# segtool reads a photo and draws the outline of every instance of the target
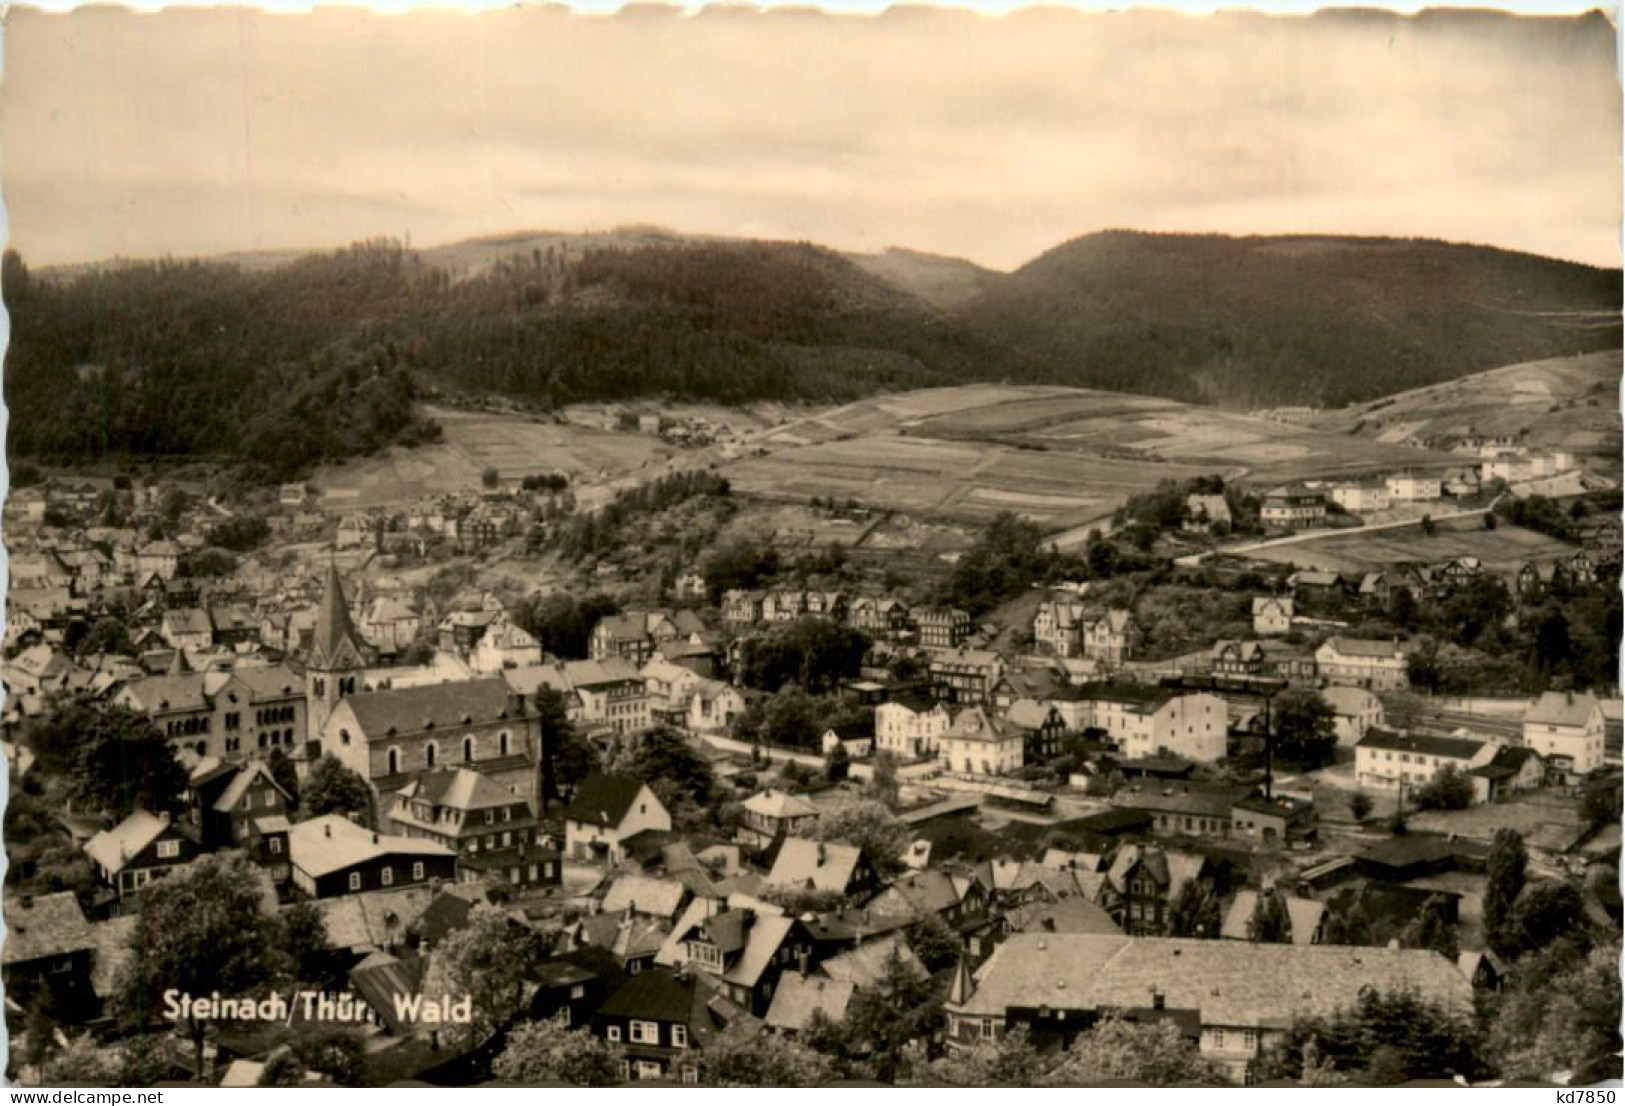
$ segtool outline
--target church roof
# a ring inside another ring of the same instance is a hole
[[[324,591],[313,635],[311,657],[312,667],[338,667],[335,663],[343,657],[346,642],[356,657],[350,664],[357,666],[364,664],[365,654],[361,644],[362,640],[352,624],[340,578],[335,564],[330,560],[327,569]]]

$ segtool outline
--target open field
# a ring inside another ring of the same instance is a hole
[[[1261,485],[1296,478],[1460,464],[1448,456],[1173,401],[1072,388],[983,384],[911,392],[865,400],[788,422],[758,439],[770,452],[728,463],[723,470],[741,493],[786,502],[833,496],[933,518],[976,523],[1007,509],[1018,512],[1055,531],[1081,532],[1106,520],[1127,498],[1162,481],[1215,472]]]
[[[1509,366],[1331,411],[1310,418],[1309,425],[1336,433],[1354,433],[1378,442],[1402,442],[1408,438],[1471,434],[1514,437],[1537,449],[1563,449],[1608,460],[1610,470],[1617,470],[1622,438],[1618,396],[1621,368],[1620,354],[1616,351]]]
[[[1577,547],[1539,533],[1503,524],[1493,531],[1483,529],[1480,519],[1440,522],[1433,537],[1424,535],[1419,525],[1380,530],[1368,534],[1355,529],[1312,541],[1253,550],[1246,557],[1305,568],[1347,573],[1371,571],[1402,562],[1435,562],[1459,556],[1477,556],[1490,574],[1510,574],[1528,560],[1548,560],[1574,552]]]
[[[321,490],[323,508],[345,510],[408,502],[426,495],[477,489],[486,468],[494,467],[504,480],[516,480],[526,475],[562,471],[579,481],[609,480],[660,465],[680,452],[647,435],[613,432],[511,415],[426,407],[426,413],[440,422],[445,436],[439,444],[408,450],[394,448],[383,454],[323,468],[311,482]]]

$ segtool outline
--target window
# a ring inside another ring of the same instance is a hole
[[[435,742],[430,742],[425,747],[424,754],[426,767],[433,768],[436,764],[438,751]]]
[[[471,762],[474,758],[474,739],[471,737],[464,737],[462,747],[462,754],[464,762]]]
[[[505,730],[499,734],[499,755],[506,756],[509,754],[509,735]]]
[[[1215,1029],[1213,1032],[1213,1046],[1217,1049],[1221,1049],[1225,1047],[1225,1033],[1223,1029]]]
[[[686,1026],[680,1025],[674,1025],[671,1030],[672,1040],[672,1046],[678,1048],[686,1048],[688,1044]]]
[[[412,879],[421,881],[425,876],[425,870],[423,862],[415,862],[412,870],[413,874]]]
[[[392,866],[386,866],[382,869],[381,876],[381,882],[383,886],[391,886],[394,881],[394,875]]]
[[[362,883],[362,878],[360,872],[352,872],[349,876],[348,885],[350,891],[360,891]]]
[[[981,1025],[982,1037],[985,1039],[993,1039],[995,1032],[995,1021],[991,1018],[983,1018]]]
[[[340,729],[340,736],[341,744],[346,746],[350,744],[350,735],[347,729]],[[391,772],[395,771],[392,767]]]
[[[157,844],[157,856],[161,859],[173,859],[178,857],[180,853],[180,841],[159,841]]]
[[[634,1019],[630,1021],[630,1040],[634,1043],[657,1045],[659,1040],[658,1029],[658,1023]]]
[[[268,839],[268,849],[271,854],[280,854],[282,850],[282,840],[278,837],[273,837]]]
[[[581,984],[571,986],[570,995],[571,1000],[577,1000],[585,997],[585,986]],[[683,1031],[686,1033],[686,1029]]]
[[[610,1025],[606,1027],[607,1039],[612,1042],[620,1042],[622,1038],[621,1029],[618,1025]]]
[[[1256,1031],[1248,1029],[1242,1031],[1242,1043],[1244,1048],[1250,1051],[1256,1048],[1257,1040],[1257,1036]]]
[[[568,1028],[571,1024],[571,1011],[569,1007],[565,1006],[560,1009],[555,1016],[555,1020],[561,1027]]]
[[[484,818],[485,824],[490,825],[494,824],[495,820],[495,810],[487,809],[484,813]]]
[[[399,772],[400,754],[399,749],[391,747],[387,753],[387,774],[394,775]]]

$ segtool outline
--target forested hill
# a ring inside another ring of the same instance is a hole
[[[549,407],[578,401],[657,396],[736,403],[760,399],[838,401],[872,393],[1003,374],[999,351],[924,302],[826,250],[801,244],[697,243],[577,252],[539,249],[505,258],[463,281],[394,243],[371,243],[286,264],[251,268],[207,261],[118,264],[46,281],[29,275],[22,258],[7,254],[3,285],[13,328],[5,375],[12,455],[79,461],[118,455],[210,454],[247,463],[258,479],[285,479],[319,460],[365,452],[433,432],[415,419],[413,398],[425,386],[509,395]]]
[[[541,406],[640,397],[737,403],[758,400],[843,401],[883,391],[996,379],[1104,387],[1235,407],[1350,403],[1519,361],[1619,346],[1620,273],[1496,250],[1421,241],[1102,234],[1068,242],[1008,276],[949,259],[903,252],[850,258],[807,244],[689,239],[654,231],[611,238],[528,235],[418,253],[386,241],[291,260],[155,262],[92,266],[43,278],[8,253],[2,280],[13,329],[5,374],[12,455],[75,462],[111,456],[209,455],[243,463],[253,479],[290,479],[316,462],[432,437],[414,402],[426,389],[501,394]]]
[[[961,317],[1022,360],[1042,379],[1235,407],[1346,404],[1521,361],[1618,347],[1621,273],[1491,248],[1418,240],[1311,237],[1232,237],[1109,232],[1076,239],[1046,253],[962,304]]]

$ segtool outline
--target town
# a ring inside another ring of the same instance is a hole
[[[832,494],[801,503],[739,493],[722,462],[778,448],[753,421],[606,411],[596,432],[651,437],[684,452],[637,475],[487,469],[476,487],[359,507],[307,483],[246,489],[190,470],[52,471],[16,464],[4,518],[11,565],[5,631],[6,872],[4,973],[13,1081],[242,1086],[639,1082],[807,1086],[841,1079],[923,1084],[1374,1084],[1601,1079],[1617,1073],[1621,755],[1619,490],[1571,455],[1469,436],[1417,444],[1442,462],[1265,484],[1201,475],[1135,491],[1070,547],[1016,512],[962,524],[956,546],[867,540],[941,524]],[[1352,541],[1403,544],[1406,555],[1363,561]],[[1534,553],[1511,560],[1473,552],[1485,541]]]

